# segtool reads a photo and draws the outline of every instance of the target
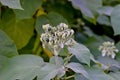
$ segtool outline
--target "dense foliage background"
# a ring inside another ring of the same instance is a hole
[[[120,80],[119,78],[120,74],[120,52],[116,53],[116,55],[115,59],[112,59],[112,58],[108,56],[103,57],[102,58],[101,53],[98,49],[100,45],[102,45],[103,42],[108,41],[115,42],[115,46],[120,50],[120,0],[0,0],[0,80],[49,80],[51,79],[55,80],[59,80],[55,76],[57,75],[62,78],[60,80]],[[70,56],[70,52],[71,53],[75,54],[73,55],[69,62],[73,62],[65,67],[69,68],[65,75],[64,74],[61,67],[56,67],[56,66],[51,64],[54,64],[54,58],[52,53],[47,49],[42,48],[42,44],[40,41],[40,35],[44,32],[41,26],[49,23],[53,26],[56,26],[61,23],[66,23],[66,24],[75,31],[74,35],[74,39],[79,43],[84,45],[80,46],[80,45],[75,46],[75,52],[65,49],[59,54],[61,65],[63,65],[62,60],[64,63],[63,59]],[[47,62],[52,63],[48,64],[41,70],[42,67],[44,62]],[[40,66],[39,68],[37,67]]]

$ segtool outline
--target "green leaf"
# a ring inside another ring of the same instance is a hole
[[[102,7],[102,0],[97,1],[95,0],[85,0],[88,7],[93,13],[95,15],[96,14],[98,9],[101,7]],[[94,4],[93,5],[93,3],[94,3]]]
[[[113,10],[113,7],[109,6],[104,6],[102,7],[101,7],[97,10],[100,15],[106,15],[110,16]]]
[[[36,30],[38,33],[39,34],[43,33],[42,25],[48,24],[52,24],[50,25],[55,26],[61,23],[64,23],[68,24],[67,20],[59,14],[54,12],[50,12],[49,14],[45,16],[46,15],[39,16],[36,21],[36,25],[35,26]]]
[[[36,78],[37,74],[41,68],[42,66],[43,68],[44,64],[43,59],[37,56],[31,55],[20,55],[22,56],[17,56],[10,59],[6,64],[7,65],[3,65],[5,66],[0,70],[0,80],[17,80],[15,79],[24,80],[33,80],[35,76]]]
[[[47,64],[43,67],[41,68],[38,74],[38,78],[37,76],[38,79],[36,80],[50,80],[56,76],[61,77],[65,74],[65,68],[63,66],[59,66],[52,64],[48,64],[50,63]]]
[[[13,41],[1,30],[0,31],[0,55],[2,55],[8,57],[12,57],[16,55],[18,55],[18,53],[15,45]]]
[[[102,0],[68,0],[71,1],[74,7],[80,10],[81,10],[82,14],[86,17],[94,19],[97,12],[96,10],[100,7],[102,6]]]
[[[18,49],[20,49],[26,45],[29,41],[30,38],[32,37],[34,29],[34,19],[28,19],[20,20],[16,21],[15,18],[15,16],[12,10],[8,9],[6,10],[5,10],[3,15],[2,16],[0,23],[1,25],[0,24],[0,29],[1,29],[7,33],[7,35],[9,35],[11,39],[13,39]]]
[[[90,79],[85,78],[83,75],[77,74],[75,76],[75,80],[81,80],[79,79],[84,80],[117,80],[107,74],[103,73],[105,72],[100,69],[94,67],[88,68],[89,67],[86,68],[89,75],[90,75]],[[119,80],[119,79],[118,78],[118,80]]]
[[[8,59],[6,56],[0,55],[0,70],[7,61]]]
[[[87,78],[86,78],[82,75],[81,74],[75,74],[75,80],[88,80]],[[89,80],[90,80],[90,79]]]
[[[65,73],[65,68],[62,66],[60,66],[53,64],[43,62],[43,59],[40,57],[33,55],[19,55],[21,56],[17,56],[10,59],[9,60],[0,71],[0,80],[17,80],[15,79],[24,80],[33,80],[37,75],[38,80],[49,80],[53,78],[57,75],[59,77],[63,76]]]
[[[100,69],[93,67],[89,68],[87,67],[86,69],[88,73],[90,76],[91,80],[115,80],[115,79],[108,75],[104,73],[105,72]]]
[[[43,16],[39,16],[36,21],[35,26],[35,28],[38,34],[41,35],[41,33],[45,32],[44,31],[42,27],[42,25],[48,24],[49,22],[49,21],[46,16],[42,15]]]
[[[120,50],[120,41],[116,43],[116,48]]]
[[[82,65],[78,63],[72,62],[68,64],[67,63],[66,67],[72,69],[74,72],[82,74],[82,75],[88,79],[89,79],[89,75],[88,74]]]
[[[59,55],[60,56],[65,56],[69,55],[69,52],[66,45],[64,48],[60,50]]]
[[[120,68],[120,63],[117,61],[109,57],[105,56],[106,57],[99,56],[98,59],[98,61],[107,66],[109,67],[107,68],[114,67]]]
[[[53,12],[50,12],[48,15],[49,20],[52,25],[55,26],[56,26],[61,23],[64,23],[68,24],[67,20],[61,15],[57,13]]]
[[[23,10],[22,6],[21,8],[20,0],[1,0],[1,3],[4,5],[9,7],[10,8],[15,9],[19,9]]]
[[[93,18],[94,18],[94,15],[93,14],[88,7],[87,8],[86,1],[84,0],[85,1],[81,0],[68,0],[72,2],[72,5],[76,8],[80,9],[82,13],[83,14],[88,17]]]
[[[40,6],[41,6],[42,2],[42,0],[28,0],[30,1],[26,0],[21,0],[21,4],[24,10],[14,10],[15,14],[16,14],[16,18],[19,19],[25,19],[32,18],[35,13]]]
[[[119,35],[120,33],[120,24],[119,26],[120,20],[120,5],[118,5],[115,7],[114,8],[111,14],[111,21],[114,32],[114,35]]]
[[[114,80],[119,80],[120,78],[120,72],[111,72],[110,75],[111,76],[114,78],[116,79]]]
[[[87,64],[88,65],[90,65],[90,52],[88,48],[81,44],[77,43],[76,44],[70,47],[68,47],[69,52],[74,55],[75,55],[75,56],[79,61]]]
[[[108,17],[104,15],[99,15],[98,19],[97,17],[97,22],[100,24],[104,25],[111,26],[111,23],[109,17]]]
[[[60,57],[59,57],[54,56],[50,58],[50,63],[52,64],[56,64],[56,61],[57,61],[58,66],[59,65],[63,65],[64,63],[63,59]],[[57,59],[58,60],[56,60],[56,59]]]

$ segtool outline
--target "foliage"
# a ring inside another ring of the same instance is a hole
[[[0,80],[119,80],[120,72],[120,24],[120,0],[29,0],[31,1],[25,0],[0,0]],[[62,25],[65,29],[67,25],[67,29],[63,30],[53,31],[53,33],[48,34],[49,36],[49,40],[45,48],[44,49],[42,45],[44,41],[40,40],[45,30],[42,26],[48,24],[56,28],[60,23],[64,23],[66,25]],[[64,46],[60,47],[62,42],[51,46],[49,43],[52,36],[53,40],[56,35],[60,38],[56,41],[62,40]],[[49,47],[54,49],[57,44],[60,49],[56,49],[57,55],[53,55],[55,53],[46,47]],[[103,45],[99,52],[98,48],[103,44]],[[109,43],[109,45],[104,44],[105,43]],[[71,41],[69,40],[73,40],[73,44]],[[73,33],[72,29],[74,31],[74,35]],[[55,36],[52,34],[55,33]]]

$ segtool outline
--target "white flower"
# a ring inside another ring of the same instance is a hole
[[[40,39],[44,48],[45,48],[46,45],[49,49],[50,47],[50,50],[55,54],[53,55],[58,55],[58,52],[63,48],[64,48],[65,45],[70,46],[68,45],[73,45],[74,41],[71,39],[73,38],[71,38],[74,33],[75,32],[71,29],[68,29],[68,25],[66,25],[65,23],[61,23],[55,27],[53,27],[50,25],[49,24],[43,25],[43,30],[46,32],[42,34],[41,35]]]
[[[110,42],[108,41],[106,42],[105,42],[102,44],[103,45],[99,47],[100,52],[101,50],[102,56],[108,55],[106,56],[112,56],[110,57],[115,58],[116,54],[119,50],[115,47],[114,42]]]
[[[105,56],[106,54],[106,50],[102,50],[102,56]]]

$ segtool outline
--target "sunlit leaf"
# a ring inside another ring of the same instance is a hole
[[[28,19],[20,20],[16,21],[15,18],[15,16],[13,12],[11,11],[13,10],[9,10],[9,9],[3,12],[5,13],[3,14],[0,22],[1,26],[0,24],[0,29],[1,29],[6,32],[8,36],[10,36],[11,39],[13,39],[18,49],[20,49],[26,45],[29,41],[30,38],[32,37],[34,29],[34,19]]]

